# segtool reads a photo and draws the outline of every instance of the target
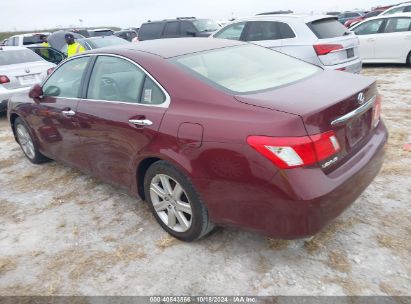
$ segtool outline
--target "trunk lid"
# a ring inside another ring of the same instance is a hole
[[[299,115],[303,121],[308,135],[312,135],[334,131],[341,147],[338,159],[332,167],[340,163],[342,159],[352,154],[367,141],[367,136],[372,130],[372,121],[374,98],[377,94],[376,82],[372,78],[336,71],[326,71],[317,74],[310,78],[282,88],[246,95],[236,95],[236,99],[241,102],[283,112]],[[353,113],[369,101],[371,106],[364,110],[341,122],[337,120]]]
[[[0,75],[6,75],[10,80],[10,82],[2,85],[7,89],[16,89],[33,85],[33,84],[41,82],[47,75],[47,69],[56,66],[53,64],[43,61],[37,62],[23,63],[1,66],[0,71]]]

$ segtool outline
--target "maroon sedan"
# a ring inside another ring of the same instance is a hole
[[[92,51],[66,60],[40,85],[33,87],[28,96],[16,96],[10,101],[8,115],[16,139],[31,162],[40,163],[49,159],[58,160],[123,188],[147,201],[156,219],[167,232],[183,241],[193,241],[206,235],[215,226],[234,226],[264,233],[272,237],[290,239],[312,236],[336,217],[360,195],[377,174],[382,164],[387,131],[380,117],[380,102],[375,81],[371,78],[335,71],[325,71],[318,67],[262,47],[229,40],[184,38],[179,39],[155,40],[117,48]]]

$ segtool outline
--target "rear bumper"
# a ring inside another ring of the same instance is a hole
[[[317,167],[295,169],[279,171],[271,181],[263,184],[251,179],[248,185],[224,185],[226,192],[221,192],[221,185],[215,185],[213,191],[219,191],[221,198],[209,202],[207,192],[204,196],[208,206],[211,218],[218,224],[239,227],[265,234],[271,237],[286,239],[295,239],[308,237],[317,233],[325,226],[339,215],[356,200],[377,175],[382,165],[384,156],[384,146],[387,140],[388,134],[383,122],[380,122],[368,143],[354,156],[343,165],[331,173],[327,175]],[[231,197],[226,196],[227,191],[234,191]]]
[[[329,66],[323,66],[324,69],[329,70],[341,70],[346,72],[358,74],[361,72],[362,68],[362,62],[360,58],[358,58],[358,59],[347,62],[341,64]]]

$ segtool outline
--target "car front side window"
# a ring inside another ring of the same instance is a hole
[[[375,34],[379,33],[380,28],[384,20],[382,19],[377,19],[379,20],[374,20],[366,22],[358,26],[354,31],[356,35],[366,35]]]
[[[92,71],[86,99],[132,103],[153,104],[160,104],[164,102],[165,98],[164,94],[151,78],[146,75],[139,67],[125,59],[112,56],[99,56],[96,61]]]
[[[86,69],[89,60],[89,56],[85,56],[87,57],[82,57],[73,59],[65,63],[54,72],[47,80],[43,86],[43,92],[45,97],[50,96],[66,98],[76,98],[80,97],[81,80]]]
[[[228,26],[220,31],[213,36],[216,38],[227,39],[236,40],[240,40],[242,33],[246,23],[244,22],[240,22],[242,23],[236,23]]]

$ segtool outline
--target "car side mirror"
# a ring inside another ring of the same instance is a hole
[[[61,91],[59,87],[55,86],[51,86],[47,87],[47,88],[44,93],[45,96],[49,96],[56,97],[60,95]]]
[[[187,33],[186,34],[189,36],[195,37],[196,36],[196,32],[194,31],[189,30],[185,32]]]
[[[38,99],[43,96],[43,90],[40,84],[36,84],[30,89],[29,93],[29,97],[33,99]]]

